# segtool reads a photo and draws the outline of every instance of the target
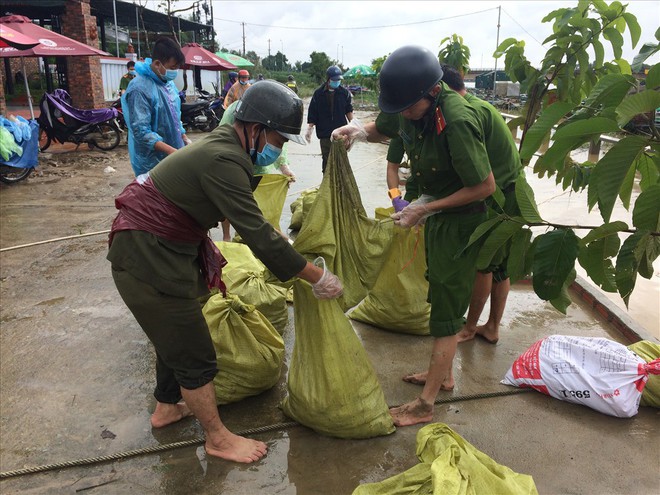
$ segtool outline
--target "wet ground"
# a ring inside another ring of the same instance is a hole
[[[0,472],[105,455],[202,437],[201,429],[193,418],[158,431],[149,427],[149,415],[153,407],[153,350],[117,294],[105,259],[107,235],[100,235],[0,252]],[[377,439],[353,441],[323,437],[306,428],[296,427],[254,435],[269,444],[269,456],[254,465],[240,465],[206,457],[199,445],[114,462],[65,469],[1,480],[1,494],[71,493],[110,494],[349,494],[360,483],[383,480],[416,465],[415,436],[420,427],[414,425]],[[642,408],[635,418],[622,420],[534,393],[437,405],[434,420],[446,423],[475,446],[512,470],[532,475],[541,494],[656,494],[660,479],[660,416],[657,410]],[[0,248],[108,229],[115,212],[112,199],[133,178],[124,145],[111,153],[84,150],[44,155],[34,177],[11,187],[0,186]],[[445,397],[510,390],[499,382],[513,360],[537,339],[550,334],[601,336],[624,342],[621,334],[577,299],[565,317],[537,298],[527,285],[516,285],[512,291],[504,319],[501,340],[495,347],[478,340],[461,344],[455,362],[456,388]],[[353,322],[379,377],[387,402],[395,406],[417,396],[419,387],[401,382],[401,375],[427,368],[431,338],[395,334]],[[219,409],[230,429],[240,431],[288,420],[276,406],[286,393],[286,362],[279,384],[264,394]],[[349,154],[367,213],[387,204],[384,165],[385,146],[359,145]],[[302,190],[321,183],[319,143],[306,147],[290,146],[289,157],[298,181],[291,186],[281,225],[287,227],[290,216],[288,206]],[[284,336],[289,357],[294,339],[293,308]],[[577,197],[560,195],[567,210],[573,212]],[[655,303],[646,312],[657,310],[657,277]],[[564,218],[556,206],[551,213]]]

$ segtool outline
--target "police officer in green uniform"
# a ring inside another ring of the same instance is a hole
[[[477,252],[476,246],[467,247],[470,236],[476,227],[486,219],[485,199],[495,192],[495,182],[490,167],[482,128],[475,110],[464,99],[441,82],[442,70],[436,57],[430,50],[416,46],[405,46],[394,51],[386,60],[381,70],[379,104],[382,112],[374,122],[361,127],[353,123],[338,129],[333,134],[333,139],[344,139],[349,146],[355,138],[377,143],[385,137],[400,137],[410,161],[411,169],[421,197],[393,215],[395,223],[403,227],[411,227],[425,224],[426,253],[429,285],[428,301],[431,305],[430,330],[434,340],[430,364],[427,372],[414,375],[417,382],[425,384],[421,395],[416,399],[390,411],[397,427],[427,422],[433,420],[433,404],[439,390],[453,390],[452,364],[457,345],[457,334],[464,324],[476,273],[475,265]]]
[[[238,462],[253,462],[266,455],[265,443],[234,435],[224,426],[219,417],[212,380],[217,372],[214,348],[197,298],[208,293],[209,285],[221,286],[219,279],[212,276],[222,262],[208,236],[208,230],[225,218],[229,219],[248,246],[281,281],[296,276],[310,282],[317,298],[335,298],[342,294],[342,285],[334,274],[305,260],[263,217],[252,194],[253,169],[255,165],[265,166],[275,161],[283,144],[289,140],[305,144],[300,132],[303,116],[303,105],[301,99],[282,84],[265,80],[247,90],[236,110],[236,119],[233,125],[223,125],[200,140],[167,157],[149,172],[136,178],[115,201],[120,211],[113,224],[108,257],[112,264],[112,273],[119,293],[154,346],[157,358],[156,409],[151,418],[152,426],[158,428],[175,422],[192,413],[200,422],[206,434],[205,446],[207,454]]]

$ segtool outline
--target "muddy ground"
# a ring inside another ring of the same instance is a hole
[[[201,429],[193,418],[162,430],[151,430],[148,417],[153,407],[153,350],[115,290],[106,257],[107,234],[0,252],[0,471],[88,458],[202,437]],[[119,461],[0,480],[1,494],[79,493],[100,494],[349,494],[359,484],[391,477],[415,465],[415,427],[402,428],[388,437],[356,441],[327,438],[301,426],[255,435],[269,444],[269,456],[250,467],[207,458],[197,445]],[[657,410],[644,409],[630,421],[612,418],[581,407],[533,393],[515,396],[438,405],[434,420],[444,422],[485,453],[516,471],[534,476],[540,493],[605,494],[609,493],[646,494],[657,491],[660,453],[660,422]],[[50,239],[107,230],[115,214],[113,199],[133,177],[125,144],[110,153],[84,150],[44,154],[35,175],[12,187],[0,186],[0,248]],[[508,389],[498,383],[513,360],[538,338],[550,334],[602,336],[622,341],[621,335],[577,300],[565,318],[537,298],[526,285],[514,287],[503,323],[503,336],[496,347],[477,341],[462,344],[455,360],[456,388],[448,398]],[[418,387],[400,381],[401,375],[427,367],[430,338],[388,333],[354,321],[355,328],[369,354],[389,404],[401,404],[418,394]],[[238,431],[287,421],[277,406],[286,391],[286,365],[278,385],[266,393],[220,409],[229,428]],[[368,212],[385,205],[384,146],[359,144],[349,155]],[[310,147],[290,147],[289,156],[298,181],[291,186],[281,225],[286,228],[290,215],[288,206],[303,189],[321,183],[319,144],[314,141]],[[294,341],[292,317],[284,334],[288,357]]]

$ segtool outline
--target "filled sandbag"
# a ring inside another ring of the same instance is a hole
[[[367,217],[344,145],[340,142],[333,142],[331,148],[326,171],[316,199],[294,243],[296,250],[311,260],[319,256],[324,257],[328,268],[339,277],[344,287],[344,294],[339,300],[344,311],[356,305],[364,298],[375,283],[392,240],[393,223],[391,219],[383,220],[375,220]]]
[[[406,229],[394,226],[391,246],[386,255],[376,282],[364,300],[349,314],[349,318],[395,332],[418,335],[429,335],[430,304],[427,302],[428,282],[425,277],[426,265],[423,229]],[[388,219],[393,212],[393,208],[376,208],[376,219]]]
[[[256,307],[281,334],[288,323],[288,311],[286,297],[287,289],[281,286],[268,282],[270,275],[265,266],[253,253],[247,245],[239,243],[221,241],[216,244],[227,261],[227,265],[223,267],[222,276],[223,281],[226,285],[228,293],[239,296],[241,300]]]
[[[317,187],[302,191],[299,197],[291,203],[290,207],[292,215],[290,222],[289,229],[295,231],[300,230],[309,213],[310,209],[317,197],[319,188]]]
[[[650,407],[660,408],[660,375],[649,375],[648,381],[642,393],[640,405]],[[643,340],[628,346],[629,349],[648,363],[660,358],[660,344],[652,342],[647,340]]]
[[[285,414],[296,421],[322,434],[342,438],[367,438],[390,434],[395,430],[382,390],[365,350],[340,306],[336,300],[318,300],[313,296],[310,284],[298,280],[293,286],[294,294],[295,342],[289,366],[287,386],[288,393],[281,406]]]
[[[285,351],[283,339],[269,322],[253,305],[245,304],[237,296],[216,294],[207,301],[202,309],[216,350],[218,372],[213,381],[218,404],[228,404],[260,393],[273,387],[279,380]]]
[[[443,423],[433,423],[425,426],[418,431],[416,442],[416,453],[421,463],[400,474],[377,483],[368,483],[360,485],[354,490],[353,495],[469,495],[494,494],[521,495],[538,495],[537,489],[531,476],[517,473],[507,467],[500,464],[476,448]]]

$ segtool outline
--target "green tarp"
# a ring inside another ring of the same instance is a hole
[[[537,489],[531,476],[517,473],[505,466],[499,464],[476,448],[442,422],[423,426],[417,433],[417,453],[420,463],[407,471],[378,483],[370,483],[361,485],[356,488],[352,495],[513,495],[538,495]]]
[[[312,293],[311,286],[303,281],[296,281],[293,286],[294,300],[295,341],[288,373],[287,394],[282,403],[282,409],[287,416],[322,434],[343,438],[368,438],[392,433],[395,429],[381,388],[367,354],[337,300],[317,300]]]
[[[405,229],[394,226],[391,246],[384,260],[382,268],[374,285],[364,300],[350,313],[349,317],[390,331],[418,335],[429,335],[430,305],[427,301],[428,283],[425,277],[426,265],[423,229]],[[393,212],[393,208],[377,208],[376,219],[388,219]]]

